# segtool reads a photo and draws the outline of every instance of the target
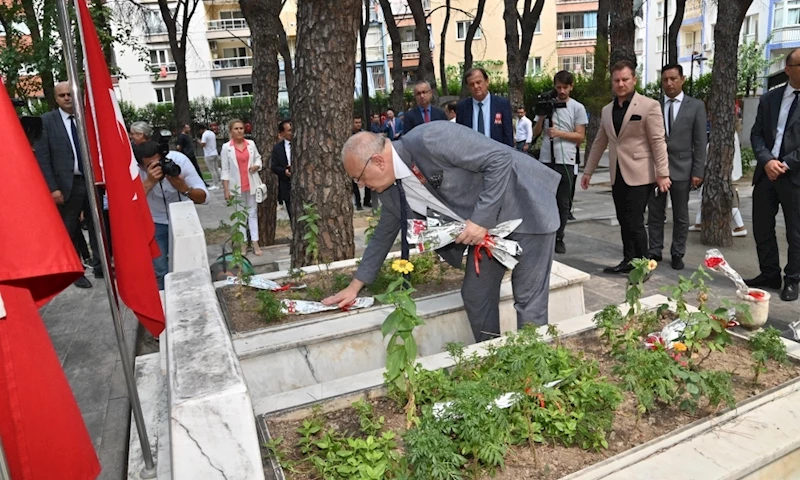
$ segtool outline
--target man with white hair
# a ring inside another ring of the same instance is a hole
[[[530,160],[527,155],[493,141],[484,135],[446,121],[421,124],[395,142],[371,133],[357,133],[346,142],[342,154],[345,169],[354,182],[374,189],[383,204],[381,217],[352,281],[348,287],[323,302],[345,306],[354,300],[362,287],[374,280],[399,232],[406,232],[407,219],[426,216],[432,210],[465,224],[466,228],[453,243],[436,251],[450,264],[461,267],[464,248],[470,248],[462,293],[465,307],[476,341],[483,341],[499,335],[499,316],[500,284],[507,269],[496,260],[484,257],[477,266],[473,258],[476,248],[486,237],[488,230],[505,221],[521,219],[523,223],[506,238],[519,242],[523,253],[518,257],[519,263],[513,271],[512,280],[518,324],[546,324],[548,316],[549,279],[554,251],[555,234],[560,222],[555,196],[560,177],[549,168]],[[408,246],[402,234],[404,257],[408,252]]]

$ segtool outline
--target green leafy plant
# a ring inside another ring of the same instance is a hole
[[[262,290],[256,295],[259,301],[258,310],[265,322],[274,322],[284,317],[281,301],[273,292],[266,290]]]
[[[379,222],[382,211],[382,205],[375,210],[373,216],[367,218],[368,225],[365,231],[365,245],[369,243],[375,232],[375,230]]]
[[[300,283],[305,276],[306,276],[306,271],[301,268],[291,268],[287,271],[290,277],[294,283]]]
[[[229,227],[232,252],[231,268],[237,273],[239,287],[237,295],[240,299],[242,298],[244,286],[249,284],[252,276],[247,268],[245,268],[245,257],[243,252],[247,244],[246,234],[248,222],[248,213],[246,207],[242,201],[237,186],[231,193],[231,197],[226,201],[228,206],[234,209],[229,218],[232,222]],[[222,226],[223,222],[219,224]]]
[[[414,328],[425,323],[417,314],[416,305],[410,294],[415,290],[407,282],[403,275],[409,273],[414,270],[414,264],[404,259],[393,261],[392,267],[397,273],[397,278],[388,287],[385,293],[376,296],[377,301],[387,304],[393,304],[396,308],[384,321],[381,328],[381,332],[384,338],[391,335],[387,347],[387,354],[385,380],[388,385],[405,393],[406,397],[405,409],[408,429],[417,421],[414,389],[413,385],[416,371],[415,364],[417,353],[417,345],[413,335]]]
[[[321,287],[317,286],[309,286],[306,291],[307,297],[314,301],[320,301],[326,297],[326,293]]]
[[[767,371],[767,363],[769,359],[782,363],[788,362],[788,358],[785,344],[783,342],[779,331],[771,326],[754,334],[750,339],[751,356],[753,361],[752,369],[754,373],[753,384],[757,384],[760,374]]]
[[[646,279],[657,266],[656,260],[649,260],[645,258],[637,258],[630,262],[634,269],[629,274],[628,286],[626,292],[626,301],[630,307],[626,317],[630,319],[641,312],[641,306],[640,299],[643,293],[643,284]]]
[[[321,218],[314,204],[310,203],[304,203],[303,205],[304,215],[303,215],[297,219],[305,225],[306,233],[304,234],[303,239],[306,243],[306,250],[311,256],[315,264],[319,264],[319,228],[318,223]]]
[[[338,273],[333,276],[332,285],[332,290],[336,292],[340,291],[348,287],[350,283],[350,276],[345,274]]]

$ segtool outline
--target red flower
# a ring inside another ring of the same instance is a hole
[[[412,230],[415,235],[419,235],[421,233],[426,230],[426,224],[424,221],[420,220],[413,220],[412,223]]]
[[[764,292],[756,291],[752,291],[752,290],[748,292],[748,296],[752,297],[757,300],[763,300],[764,296]]]
[[[705,264],[708,268],[712,268],[713,269],[725,264],[725,260],[721,257],[710,257],[705,260]]]

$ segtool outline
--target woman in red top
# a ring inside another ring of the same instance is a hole
[[[259,237],[255,190],[256,186],[260,183],[258,176],[262,166],[262,158],[256,147],[255,143],[244,138],[244,123],[238,119],[233,119],[229,123],[230,142],[223,145],[221,153],[222,181],[225,199],[230,200],[233,191],[238,191],[244,204],[248,210],[248,223],[254,254],[258,256],[263,254],[258,244]],[[247,250],[247,241],[241,246],[243,255]]]

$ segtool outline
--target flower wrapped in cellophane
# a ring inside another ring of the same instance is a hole
[[[357,297],[355,301],[346,307],[341,308],[337,305],[327,306],[320,302],[301,300],[293,300],[285,299],[281,300],[281,311],[285,314],[298,314],[303,315],[338,310],[345,311],[368,308],[372,306],[374,302],[374,297]]]

